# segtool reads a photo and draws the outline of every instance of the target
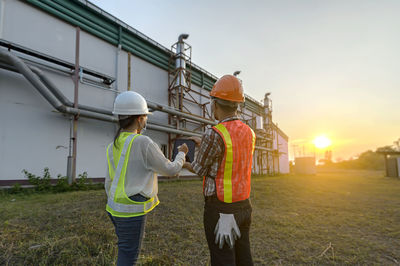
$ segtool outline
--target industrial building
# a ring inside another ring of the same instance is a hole
[[[383,155],[384,156],[385,168],[385,175],[388,177],[400,177],[400,148],[396,150],[378,151],[378,153]]]
[[[185,136],[201,136],[207,127],[216,123],[211,119],[209,91],[218,78],[191,61],[192,50],[187,34],[177,35],[177,42],[166,48],[135,29],[87,1],[81,0],[0,0],[0,185],[23,184],[27,182],[22,173],[23,168],[34,174],[40,174],[47,166],[54,178],[59,174],[66,175],[73,181],[80,173],[87,172],[89,177],[99,181],[104,177],[106,169],[105,148],[112,140],[117,129],[116,118],[111,112],[116,94],[126,90],[136,91],[144,96],[154,114],[150,117],[146,133],[158,144],[165,155],[171,158],[174,139]],[[289,173],[288,148],[288,138],[272,120],[272,105],[270,96],[267,92],[262,102],[247,95],[245,102],[240,108],[240,118],[253,128],[257,136],[253,165],[253,174]],[[242,84],[246,91],[246,81]],[[190,174],[185,172],[182,176]]]

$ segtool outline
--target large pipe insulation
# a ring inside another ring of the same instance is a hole
[[[38,69],[34,67],[29,67],[19,58],[9,52],[0,51],[0,60],[12,66],[4,67],[9,70],[16,71],[23,75],[36,89],[54,108],[60,112],[104,121],[117,123],[118,119],[112,115],[111,111],[82,105],[77,108],[66,106],[63,102],[67,103],[68,105],[72,104],[56,87],[49,79],[45,78],[45,75]],[[153,130],[157,130],[165,132],[189,136],[196,136],[201,137],[201,134],[184,130],[179,130],[149,123],[148,128]]]
[[[104,121],[117,123],[118,119],[112,115],[112,112],[106,109],[98,108],[79,104],[77,108],[73,108],[73,103],[69,101],[55,85],[52,81],[45,76],[41,70],[33,66],[29,66],[19,58],[10,52],[0,50],[0,61],[0,67],[12,71],[17,72],[23,75],[36,89],[54,108],[60,112],[94,119]],[[189,114],[181,112],[173,108],[148,101],[147,100],[149,108],[203,123],[209,125],[216,125],[216,122]],[[153,124],[149,121],[147,128],[152,130],[156,130],[168,133],[178,134],[188,136],[193,136],[202,137],[202,134],[183,130],[176,129],[165,126]],[[267,150],[267,148],[256,146],[257,149]]]
[[[65,97],[62,93],[56,86],[39,68],[32,66],[28,67],[32,70],[46,86],[61,103],[67,106],[72,107],[75,105]],[[112,115],[111,111],[106,109],[93,107],[80,104],[78,104],[78,108],[81,109],[91,111],[108,115]]]
[[[61,103],[69,107],[73,107],[73,103],[67,99],[57,87],[39,68],[25,64],[22,60],[15,56],[31,70],[32,70],[53,94]],[[189,114],[180,112],[174,108],[160,104],[149,101],[147,101],[148,107],[155,110],[186,118],[195,121],[210,125],[216,125],[217,123],[213,121],[204,118]],[[107,109],[99,108],[78,104],[79,109],[97,112],[108,115],[112,115],[111,111]],[[8,70],[21,73],[20,71],[11,65],[7,64],[1,64],[0,67],[4,68]],[[14,55],[8,52],[4,52],[0,50],[0,58],[6,58],[9,53],[12,57]],[[10,61],[6,59],[2,61],[8,62]]]

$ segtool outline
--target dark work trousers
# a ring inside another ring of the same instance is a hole
[[[114,225],[116,234],[118,238],[118,251],[117,266],[129,266],[136,265],[137,259],[140,251],[141,243],[143,238],[143,234],[145,227],[146,219],[146,215],[134,217],[114,217],[108,213],[111,220]],[[129,198],[135,201],[142,202],[149,200],[139,194],[137,194]]]
[[[208,245],[210,251],[211,263],[212,266],[226,265],[244,265],[248,266],[253,264],[250,247],[249,234],[251,222],[251,217],[252,209],[250,201],[248,199],[244,201],[232,203],[224,203],[220,201],[214,196],[210,197],[206,197],[204,209],[204,225],[205,233]],[[234,214],[235,219],[240,231],[241,237],[235,241],[235,246],[231,249],[226,242],[221,250],[218,244],[215,244],[215,236],[214,231],[219,218],[219,213]]]

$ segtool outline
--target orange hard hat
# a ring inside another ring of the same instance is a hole
[[[217,80],[212,89],[210,93],[211,96],[214,97],[229,101],[236,102],[244,102],[244,97],[243,88],[241,82],[235,76],[231,75],[224,75],[224,76]]]

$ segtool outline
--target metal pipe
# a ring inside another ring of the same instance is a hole
[[[255,146],[255,149],[266,151],[272,151],[272,149],[267,148],[260,146]]]
[[[59,91],[51,80],[45,76],[43,72],[38,68],[34,66],[30,66],[28,65],[32,72],[36,74],[45,86],[50,89],[50,90],[57,99],[62,103],[67,106],[73,107],[73,103],[69,101],[67,97],[66,97]]]
[[[11,65],[10,65],[6,63],[2,63],[0,60],[0,68],[10,71],[14,72],[19,73],[17,69]],[[0,59],[2,59],[1,56]]]
[[[198,133],[182,130],[180,130],[172,128],[165,127],[153,124],[148,124],[147,128],[149,129],[161,131],[168,133],[171,133],[180,135],[191,136],[202,137],[203,135]]]
[[[176,80],[175,87],[179,87],[179,96],[182,92],[183,94],[182,87],[187,87],[187,84],[185,76],[186,67],[185,52],[185,46],[184,39],[187,39],[189,35],[187,34],[181,34],[178,39],[176,50],[176,52],[175,69],[178,71]]]
[[[149,101],[147,101],[148,107],[152,109],[160,111],[171,114],[171,115],[180,116],[186,118],[203,123],[210,125],[216,125],[217,123],[211,120],[210,120],[192,115],[190,114],[184,113],[180,111],[170,107],[160,104]]]
[[[115,75],[114,89],[117,91],[118,91],[118,81],[119,65],[119,57],[121,49],[121,44],[118,44],[117,48],[116,57]]]
[[[188,38],[190,36],[187,34],[182,34],[178,37],[178,41],[176,44],[176,53],[175,66],[176,74],[175,87],[174,85],[176,96],[176,103],[178,107],[178,108],[181,112],[183,109],[183,96],[185,88],[189,88],[186,79],[186,67],[185,48],[185,44],[184,40]],[[176,126],[179,128],[179,121]]]
[[[75,105],[66,97],[64,95],[48,77],[38,68],[33,66],[29,66],[29,67],[39,78],[53,94],[61,103],[67,106],[72,107]],[[112,115],[112,112],[110,110],[84,105],[78,103],[78,108],[81,109],[105,114]]]
[[[190,114],[184,113],[170,107],[160,104],[149,101],[147,101],[149,108],[156,110],[174,115],[183,117],[192,120],[210,125],[216,125],[217,123],[211,120],[195,116]],[[48,77],[39,69],[33,66],[28,66],[34,73],[38,75],[42,82],[50,89],[60,102],[67,106],[72,107],[73,103],[66,98]],[[111,115],[113,114],[110,110],[99,108],[78,104],[79,109],[82,109],[101,113]]]
[[[59,74],[64,74],[70,76],[74,73],[74,70],[65,70],[58,66],[51,66],[48,64],[43,63],[27,58],[23,56],[17,56],[20,58],[26,63],[27,63],[29,68],[33,66],[37,67],[39,66]],[[84,68],[81,67],[81,77],[80,81],[82,84],[86,84],[106,91],[118,92],[117,90],[111,89],[109,86],[111,85],[97,85],[100,84],[104,84],[104,79],[100,79],[98,78],[100,81],[92,79],[86,76],[90,75],[86,73],[85,72]],[[87,75],[84,77],[82,76]]]
[[[127,90],[130,91],[131,89],[131,54],[132,53],[128,52],[128,79]]]
[[[9,52],[0,51],[0,59],[6,62],[10,63],[16,67],[13,67],[2,64],[0,65],[6,69],[23,74],[46,100],[57,110],[64,113],[110,122],[118,122],[118,119],[112,116],[112,112],[106,109],[104,109],[78,104],[78,108],[71,108],[73,104],[67,99],[51,80],[47,78],[41,70],[35,67],[31,66],[28,67],[21,59]],[[188,114],[180,112],[170,107],[148,101],[147,100],[149,108],[178,116],[178,115],[189,119],[210,125],[216,125],[217,123],[213,121]],[[164,127],[149,123],[149,129],[159,130],[164,132],[189,136],[197,136],[201,137],[203,135],[192,132]],[[262,150],[271,150],[263,147],[258,146],[255,148]],[[55,97],[48,93],[46,87],[52,92]]]
[[[55,109],[63,113],[67,113],[100,120],[114,122],[118,122],[117,118],[113,116],[111,111],[103,109],[80,105],[76,108],[71,107],[72,103],[64,96],[48,78],[46,78],[42,71],[34,67],[28,67],[21,59],[9,52],[0,51],[0,59],[14,66],[7,67],[5,68],[13,71],[17,71],[23,75],[38,91]],[[191,132],[185,131],[178,131],[174,130],[172,133],[176,132],[176,133],[188,135]],[[156,105],[153,109],[164,110],[164,107]],[[176,114],[179,112],[169,109],[167,111]],[[56,95],[48,93],[47,87],[50,91]],[[152,128],[160,127],[161,126],[156,126]],[[58,99],[62,99],[59,103]],[[34,70],[37,75],[33,72]],[[81,110],[85,108],[86,110]]]
[[[74,109],[78,109],[79,91],[79,73],[81,70],[79,64],[80,42],[80,28],[76,26],[76,32],[75,55],[75,65],[73,78],[74,80]],[[76,174],[77,148],[77,131],[78,126],[79,112],[78,113],[74,115],[73,126],[73,139],[72,137],[73,144],[72,167],[72,176],[68,178],[69,184],[74,183],[76,178]]]
[[[24,76],[37,90],[55,109],[62,113],[81,116],[84,117],[103,121],[117,123],[118,119],[114,116],[94,111],[80,109],[66,106],[58,101],[58,99],[48,92],[46,88],[52,93],[57,90],[59,99],[67,99],[54,85],[50,80],[46,79],[42,79],[44,76],[42,72],[35,69],[35,71],[41,75],[41,79],[30,69],[33,67],[28,67],[21,59],[9,52],[0,51],[0,59],[12,66],[7,67],[3,64],[0,64],[1,67],[5,66],[4,68],[11,71],[18,72]],[[147,128],[151,130],[155,130],[187,136],[193,136],[202,137],[202,134],[183,130],[179,130],[165,126],[149,123]],[[172,112],[171,114],[177,113],[178,111],[170,109],[166,110],[163,106],[154,106],[154,109],[160,109],[166,112]],[[270,149],[258,146],[254,147],[257,149],[269,151]],[[209,120],[203,119],[206,124],[215,123]],[[183,113],[182,115],[189,116],[192,118],[198,119],[197,118]],[[88,107],[88,109],[97,109],[92,107]],[[42,80],[50,81],[46,83]]]
[[[54,84],[39,68],[32,66],[28,66],[20,59],[16,56],[12,55],[10,52],[0,51],[0,55],[9,54],[19,59],[19,61],[27,67],[31,69],[49,89],[60,102],[67,106],[72,107],[73,103],[66,98],[59,90]],[[149,108],[163,112],[168,113],[172,115],[179,116],[192,120],[206,124],[211,125],[216,125],[217,123],[211,120],[210,120],[185,113],[165,105],[160,104],[149,101],[147,101]],[[110,110],[83,105],[78,103],[78,108],[81,109],[97,112],[105,114],[112,114]],[[6,66],[4,68],[14,71],[20,72],[19,70],[14,68]]]
[[[0,39],[0,46],[2,46],[9,50],[13,50],[45,61],[60,66],[73,70],[75,65],[71,63],[57,58],[53,57],[47,55],[28,48]],[[105,84],[111,84],[114,82],[115,78],[102,74],[90,69],[84,68],[83,67],[83,72],[93,77],[98,78],[104,81]]]
[[[189,34],[181,34],[180,36],[179,34],[178,40],[179,42],[183,42],[183,40],[187,39],[189,36]]]
[[[79,81],[83,84],[84,84],[100,89],[110,92],[112,92],[121,93],[117,90],[106,87],[105,87],[101,85],[95,84],[95,82],[91,81],[88,79],[86,79],[90,81],[85,81],[86,78],[83,78]]]
[[[53,72],[59,74],[70,76],[73,72],[74,71],[70,69],[66,69],[65,67],[57,65],[53,63],[46,62],[46,63],[36,60],[29,58],[23,54],[22,55],[18,55],[19,59],[20,57],[24,62],[28,64],[28,66],[32,66],[41,67],[48,70]]]
[[[20,73],[30,82],[47,101],[56,109],[60,111],[62,104],[59,103],[57,99],[46,90],[46,88],[40,80],[30,69],[23,61],[9,52],[1,51],[0,49],[0,59],[10,64],[15,67],[18,71]]]
[[[0,50],[0,59],[4,62],[6,62],[12,66],[4,68],[22,74],[37,90],[58,112],[65,113],[75,115],[80,115],[86,117],[92,118],[105,121],[112,121],[112,119],[110,120],[107,115],[102,114],[98,114],[90,111],[84,110],[80,110],[76,108],[66,106],[60,100],[59,102],[57,98],[65,100],[68,105],[72,105],[64,95],[56,88],[52,82],[48,79],[43,79],[44,75],[40,70],[32,66],[28,67],[21,59],[9,52],[5,52]],[[47,91],[50,90],[51,94]],[[115,123],[117,120],[115,117]],[[3,64],[0,64],[1,65],[3,68]],[[43,82],[45,80],[48,82]]]
[[[72,148],[73,142],[72,144],[73,130],[73,118],[71,115],[70,120],[69,145],[69,151],[67,159],[67,166],[66,175],[67,177],[71,177],[72,175],[72,158],[73,160],[72,153]]]
[[[37,90],[54,108],[60,112],[69,114],[92,118],[105,121],[117,122],[119,120],[117,118],[107,115],[86,110],[81,110],[77,108],[71,107],[66,106],[59,102],[57,98],[53,94],[49,93],[47,87],[41,81],[35,73],[20,59],[9,52],[5,52],[0,50],[0,59],[7,62],[15,67],[15,69],[25,77]],[[59,95],[61,99],[66,98],[58,89]],[[50,90],[52,93],[54,91]]]

